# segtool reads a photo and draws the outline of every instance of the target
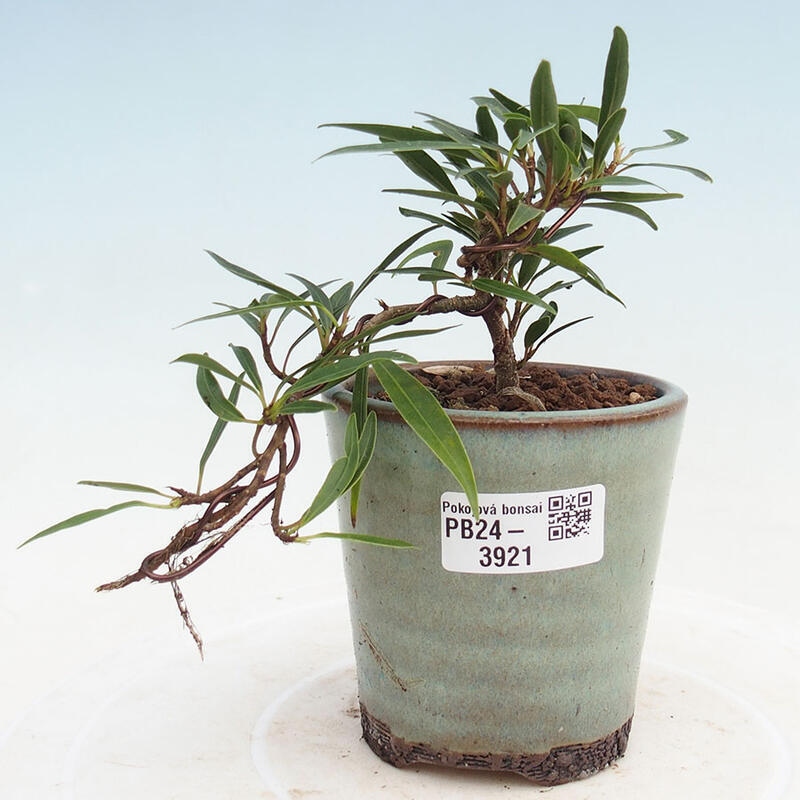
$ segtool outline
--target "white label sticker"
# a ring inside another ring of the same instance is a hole
[[[495,493],[479,495],[480,519],[474,519],[465,493],[446,492],[441,495],[441,520],[442,566],[449,572],[503,574],[545,572],[576,567],[601,561],[604,550],[604,523],[605,487],[600,484],[590,486],[529,493]]]

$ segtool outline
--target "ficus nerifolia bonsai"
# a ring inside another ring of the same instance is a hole
[[[198,393],[217,419],[201,456],[197,488],[160,490],[137,484],[97,481],[81,483],[149,495],[150,501],[135,499],[73,516],[34,535],[28,542],[132,506],[168,509],[197,506],[197,517],[181,526],[164,547],[146,556],[136,570],[98,589],[116,589],[144,579],[171,585],[185,622],[200,645],[178,582],[206,561],[255,517],[268,516],[275,535],[284,542],[305,542],[318,537],[349,537],[384,546],[404,547],[401,541],[332,532],[301,535],[302,529],[348,491],[355,522],[360,479],[370,460],[378,433],[374,414],[367,413],[367,375],[370,369],[406,421],[453,474],[477,509],[477,489],[469,460],[454,427],[433,396],[401,365],[415,360],[393,348],[395,341],[436,332],[405,326],[421,317],[476,317],[488,330],[497,392],[517,394],[532,411],[544,408],[538,398],[520,388],[519,372],[549,337],[583,319],[558,324],[556,295],[581,281],[617,300],[585,259],[600,246],[568,247],[564,241],[591,225],[577,220],[582,209],[600,209],[629,215],[657,228],[643,205],[679,197],[640,177],[644,168],[677,168],[709,181],[708,175],[695,168],[640,159],[642,153],[682,144],[687,137],[670,129],[663,144],[625,149],[621,138],[628,71],[628,44],[624,31],[615,28],[606,63],[600,105],[558,103],[548,61],[542,61],[534,75],[526,105],[496,90],[477,98],[474,129],[427,114],[421,126],[338,123],[338,127],[366,134],[377,141],[340,148],[329,153],[388,153],[396,156],[423,185],[386,190],[437,203],[435,212],[402,207],[400,214],[424,221],[425,226],[398,245],[360,281],[315,283],[300,275],[292,275],[292,289],[211,254],[221,267],[259,289],[259,295],[243,305],[220,304],[224,309],[192,322],[235,316],[243,322],[257,346],[231,345],[234,366],[229,368],[205,353],[184,354],[175,361],[195,366]],[[348,378],[353,380],[354,401],[343,452],[304,512],[296,519],[284,520],[284,498],[289,477],[301,456],[300,416],[334,408],[319,396]],[[232,423],[253,429],[243,465],[215,488],[202,489],[204,466],[227,426]],[[367,288],[383,275],[413,275],[425,288],[418,302],[395,304],[379,301],[378,308],[356,310]],[[429,236],[442,229],[465,243]]]

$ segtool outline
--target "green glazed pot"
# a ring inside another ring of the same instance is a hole
[[[483,524],[475,522],[458,499],[459,486],[387,402],[369,401],[379,420],[378,448],[363,480],[356,529],[359,533],[407,540],[416,549],[400,550],[348,542],[343,545],[364,737],[382,759],[399,766],[417,763],[516,772],[540,784],[558,784],[594,773],[624,754],[630,729],[642,649],[667,500],[687,398],[681,389],[652,377],[595,368],[595,374],[624,376],[634,383],[653,383],[662,395],[654,401],[625,407],[563,412],[449,412],[473,462],[481,499]],[[328,393],[340,412],[327,414],[332,451],[340,454],[351,394],[341,386]],[[341,531],[351,530],[348,497],[340,505]],[[545,365],[565,374],[590,369],[582,366]]]

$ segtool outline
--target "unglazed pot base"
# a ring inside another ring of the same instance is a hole
[[[539,785],[558,785],[589,776],[603,769],[624,755],[628,742],[632,719],[605,737],[589,743],[580,743],[556,747],[544,754],[521,754],[461,753],[443,749],[434,749],[422,743],[412,743],[393,735],[388,727],[370,714],[362,704],[360,708],[362,729],[365,741],[381,759],[399,768],[416,764],[428,764],[453,768],[516,773]]]

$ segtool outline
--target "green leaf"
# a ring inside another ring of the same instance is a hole
[[[373,364],[373,370],[398,412],[412,429],[456,479],[466,494],[476,516],[478,512],[478,496],[474,473],[463,443],[452,422],[437,401],[424,386],[405,370],[388,360]]]
[[[679,199],[684,196],[679,193],[668,193],[664,192],[654,193],[640,193],[620,191],[612,191],[608,192],[600,191],[589,196],[593,200],[608,200],[616,202],[629,203],[635,204],[647,202],[653,202],[674,199]]]
[[[600,108],[596,106],[592,106],[581,104],[567,104],[565,105],[561,105],[560,108],[566,109],[572,113],[577,117],[593,123],[597,125],[599,121],[600,113]]]
[[[643,210],[637,206],[623,203],[607,202],[600,202],[596,203],[588,202],[584,202],[584,208],[594,208],[617,212],[637,218],[649,225],[653,230],[657,230],[658,228],[654,220]]]
[[[552,306],[535,294],[516,286],[492,279],[484,278],[477,278],[472,281],[470,285],[474,288],[488,293],[494,295],[503,297],[528,304],[537,306],[552,311]]]
[[[527,109],[518,102],[508,97],[499,91],[494,89],[489,89],[492,96],[508,111],[513,113],[527,116]]]
[[[475,242],[478,237],[474,230],[470,229],[465,229],[463,225],[454,221],[446,216],[437,216],[413,209],[401,207],[399,209],[400,214],[406,217],[422,219],[426,221],[431,222],[440,227],[446,227],[466,236]]]
[[[479,204],[478,202],[457,194],[432,190],[414,189],[390,188],[381,190],[386,193],[393,193],[410,195],[442,200],[444,202],[450,202],[473,207]]]
[[[680,132],[670,129],[665,129],[664,131],[668,136],[670,140],[667,142],[655,145],[632,148],[629,152],[629,155],[640,152],[662,149],[682,144],[688,141],[688,137]]]
[[[353,413],[349,416],[345,437],[345,456],[334,463],[320,489],[309,507],[300,519],[300,527],[305,525],[324,511],[357,482],[367,467],[373,454],[377,435],[377,418],[374,412],[367,416],[363,431],[359,434],[357,418]]]
[[[432,264],[432,270],[444,270],[453,250],[453,242],[450,240],[436,240],[438,241],[428,243],[408,254],[398,265],[395,271],[403,268],[405,264],[422,255],[433,254],[434,258]]]
[[[506,233],[510,235],[526,225],[533,220],[543,217],[545,213],[543,209],[531,206],[524,203],[519,203],[515,209],[507,225]]]
[[[302,309],[313,305],[310,301],[300,298],[292,300],[275,297],[265,302],[254,302],[245,307],[232,307],[222,303],[228,310],[196,318],[181,324],[180,327],[200,322],[235,316],[243,317],[247,322],[247,318],[253,314],[266,315],[273,310],[280,308],[288,309],[295,308]]]
[[[229,422],[233,421],[237,422],[246,421],[244,416],[232,402],[226,398],[212,372],[203,366],[198,366],[196,378],[197,389],[203,401],[215,415],[224,420]]]
[[[251,391],[258,393],[252,386],[221,364],[206,354],[188,353],[175,359],[170,363],[186,363],[201,367],[211,372],[219,374],[231,381],[237,383]]]
[[[449,150],[471,152],[480,152],[480,146],[473,142],[460,142],[447,138],[434,138],[435,134],[431,134],[430,138],[421,140],[409,141],[394,141],[390,140],[376,143],[349,145],[335,149],[324,154],[320,158],[348,153],[403,153],[429,151],[445,151]]]
[[[572,154],[576,160],[576,163],[582,152],[582,133],[579,121],[576,115],[564,106],[559,106],[558,111],[559,118],[558,131],[559,136],[566,147]]]
[[[498,132],[489,110],[485,105],[480,105],[476,111],[476,125],[481,138],[484,140],[496,143],[498,142]]]
[[[582,224],[571,226],[564,226],[557,230],[552,236],[548,235],[546,240],[551,244],[557,241],[575,233],[592,227],[592,223],[582,223]]]
[[[626,111],[623,107],[613,113],[601,128],[597,137],[593,153],[593,170],[592,174],[593,178],[599,177],[605,168],[605,158],[617,139],[625,119]]]
[[[535,72],[530,89],[530,116],[532,125],[535,130],[548,129],[537,136],[537,142],[545,160],[550,163],[553,159],[555,146],[555,135],[552,129],[558,124],[558,107],[555,89],[553,83],[550,62],[543,60]]]
[[[572,252],[563,248],[547,244],[537,244],[533,249],[538,255],[578,275],[595,288],[607,295],[621,302],[614,294],[607,289],[598,275]]]
[[[364,420],[363,424],[359,425],[358,417],[354,416],[356,424],[356,428],[359,432],[357,447],[359,455],[358,464],[355,474],[347,488],[351,488],[356,482],[358,482],[371,461],[375,448],[377,440],[377,415],[373,412],[369,412]]]
[[[415,359],[408,355],[394,351],[378,351],[342,358],[332,363],[319,366],[313,366],[293,384],[287,390],[288,396],[319,386],[326,386],[333,385],[349,377],[362,368],[379,361],[402,361],[414,363]]]
[[[236,276],[265,288],[284,298],[296,300],[300,298],[294,293],[244,268],[238,266],[232,263],[210,250],[205,251],[222,267]]]
[[[53,525],[33,535],[17,547],[20,548],[36,540],[60,531],[81,525],[107,515],[129,508],[138,507],[143,507],[161,509],[169,509],[176,506],[154,504],[141,501],[128,501],[105,508],[99,508],[80,513]]]
[[[208,441],[200,458],[198,470],[198,475],[197,492],[200,493],[206,465],[209,459],[217,445],[228,423],[225,419],[218,418],[213,427]],[[239,397],[241,386],[239,383],[234,383],[227,400],[235,407]]]
[[[375,344],[383,342],[405,338],[420,337],[426,337],[430,335],[459,327],[458,325],[453,325],[449,326],[443,326],[439,328],[411,330],[405,331],[399,331],[372,339],[371,341]]]
[[[257,365],[254,357],[248,348],[244,346],[229,344],[241,366],[249,378],[258,393],[262,392],[263,386]]]
[[[627,87],[629,64],[627,37],[623,29],[617,26],[614,30],[606,62],[602,97],[598,123],[598,127],[602,129],[606,122],[622,107]]]
[[[316,539],[336,539],[348,541],[353,541],[366,544],[401,549],[414,549],[415,546],[403,540],[393,538],[381,537],[363,534],[353,533],[322,532],[315,534],[296,538],[295,542],[306,543]]]
[[[441,226],[439,222],[414,234],[399,244],[376,266],[362,282],[356,290],[351,296],[350,303],[356,300],[377,277],[387,270],[390,265],[412,245],[421,238],[436,228]]]
[[[660,186],[650,181],[630,176],[617,174],[605,175],[585,182],[582,186],[583,190],[605,186],[637,186],[642,185],[651,186],[666,191]]]
[[[477,133],[436,116],[425,114],[426,120],[452,140],[461,144],[474,146],[466,152],[473,154],[475,158],[485,163],[494,161],[498,152],[506,153],[505,148],[499,146],[496,139],[484,139]]]
[[[289,273],[290,277],[294,278],[304,285],[308,291],[309,295],[316,304],[320,307],[331,311],[331,301],[329,297],[325,292],[322,287],[316,284],[302,276],[293,273]]]
[[[315,305],[320,310],[319,319],[319,323],[325,333],[329,332],[338,321],[333,312],[333,308],[331,299],[325,292],[322,287],[316,284],[302,276],[292,273],[288,274],[303,284],[306,288]]]
[[[281,407],[280,415],[287,415],[307,413],[316,413],[326,411],[336,411],[337,407],[330,403],[309,399],[304,399],[288,402]]]
[[[138,484],[117,482],[84,480],[80,480],[78,484],[121,491],[147,493],[155,494],[172,500],[172,496],[154,488]]]
[[[379,138],[397,141],[429,140],[434,137],[440,141],[448,141],[448,138],[419,127],[411,127],[383,124],[361,123],[323,123],[319,128],[334,127],[370,134]]]
[[[544,335],[554,319],[554,315],[544,312],[541,316],[528,327],[524,336],[524,346],[529,349],[540,337]]]
[[[362,431],[366,423],[368,412],[368,391],[369,373],[367,367],[362,367],[355,374],[353,383],[351,413],[355,418],[358,430]],[[350,488],[350,517],[351,525],[355,528],[361,487],[361,481],[359,477]]]
[[[421,151],[413,151],[409,152],[398,152],[394,153],[411,172],[441,191],[456,194],[457,191],[444,170],[428,153]]]
[[[356,470],[357,464],[357,451],[353,456],[340,458],[332,465],[322,485],[309,506],[300,519],[298,526],[302,527],[325,511],[345,492]]]
[[[353,281],[348,281],[336,290],[330,297],[331,305],[334,317],[338,320],[343,312],[351,302],[354,286]]]
[[[528,285],[534,277],[540,265],[542,260],[540,256],[524,255],[521,260],[522,261],[518,275],[518,283],[523,287]]]
[[[713,182],[712,177],[703,171],[693,167],[666,163],[659,163],[653,162],[651,163],[639,163],[627,164],[623,169],[625,170],[642,167],[649,167],[664,168],[688,172],[696,177],[708,182]]]

